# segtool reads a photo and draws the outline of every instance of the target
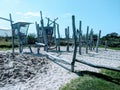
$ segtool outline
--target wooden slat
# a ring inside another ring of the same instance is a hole
[[[109,66],[110,67],[107,66],[94,64],[81,60],[75,59],[75,61],[76,61],[83,64],[93,67],[97,68],[101,68],[111,70],[120,72],[120,68],[111,67]]]

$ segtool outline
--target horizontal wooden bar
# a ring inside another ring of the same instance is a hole
[[[75,59],[75,61],[76,61],[83,64],[93,67],[97,68],[101,68],[111,70],[115,71],[120,72],[120,68],[110,67],[102,65],[93,64],[82,60]]]

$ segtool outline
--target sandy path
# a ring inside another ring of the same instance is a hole
[[[60,58],[66,58],[66,60],[65,61],[55,60],[49,61],[50,63],[49,67],[49,71],[44,73],[37,73],[37,74],[34,78],[29,81],[25,83],[19,83],[14,86],[10,85],[5,86],[7,87],[0,88],[0,90],[59,90],[60,87],[66,83],[67,83],[72,79],[78,77],[76,74],[69,71],[71,69],[70,62],[71,64],[73,50],[74,49],[70,48],[70,52],[59,52],[61,53],[49,52],[49,53]],[[112,67],[116,67],[120,66],[120,51],[112,50],[105,51],[104,49],[100,49],[99,52],[100,53],[95,53],[95,51],[92,51],[87,54],[85,54],[85,51],[83,47],[82,54],[83,55],[78,55],[77,53],[77,58],[83,60],[85,60],[89,62],[101,65],[112,66]],[[78,63],[76,63],[75,66],[75,70],[83,70],[96,71],[96,72],[100,70],[95,68],[94,68]],[[64,51],[67,49],[64,47],[62,47],[61,50]],[[44,54],[44,52],[42,51],[40,52]],[[27,51],[27,50],[28,49],[24,50]],[[36,49],[33,50],[36,51]]]

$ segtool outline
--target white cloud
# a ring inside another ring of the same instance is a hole
[[[1,0],[5,3],[8,4],[12,4],[12,5],[15,4],[20,4],[22,2],[19,0]],[[15,3],[13,3],[13,2],[14,2]]]
[[[64,14],[60,16],[63,18],[67,18],[72,16],[72,13],[64,13]]]
[[[22,12],[16,12],[17,15],[22,15]]]
[[[24,16],[28,16],[39,17],[40,15],[40,13],[38,12],[28,12],[24,13]]]
[[[33,12],[29,11],[31,12],[24,12],[26,13],[20,12],[16,12],[17,15],[20,15],[24,17],[25,18],[36,17],[40,17],[40,13],[38,12]]]

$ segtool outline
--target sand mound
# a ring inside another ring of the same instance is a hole
[[[20,54],[16,53],[14,55],[11,53],[0,53],[0,87],[2,87],[6,85],[7,84],[11,84],[13,85],[17,83],[18,82],[25,82],[29,80],[35,76],[37,72],[43,73],[41,72],[47,72],[48,66],[47,68],[48,62],[46,59],[46,58],[41,57],[37,57],[24,54]]]

